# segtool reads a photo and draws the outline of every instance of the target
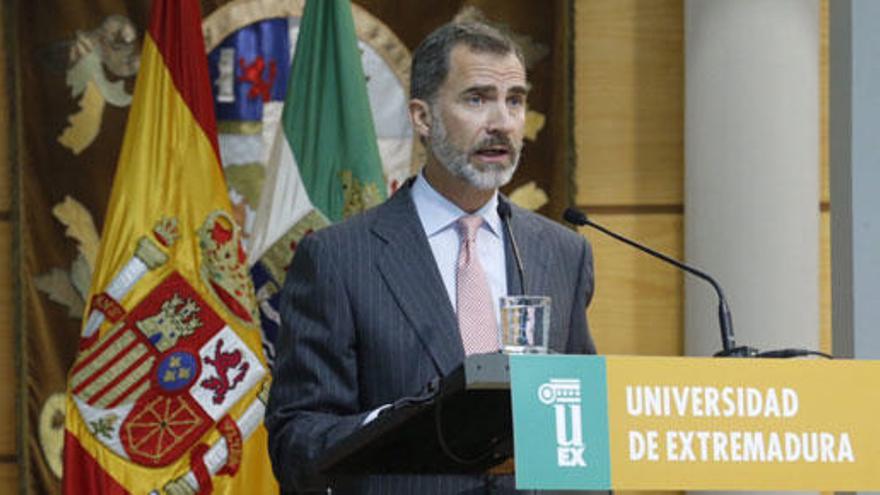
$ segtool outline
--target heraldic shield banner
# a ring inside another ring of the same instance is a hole
[[[143,46],[142,61],[108,208],[77,357],[68,377],[63,491],[70,494],[131,493],[143,494],[234,493],[277,493],[277,488],[266,454],[266,437],[262,422],[269,377],[261,349],[258,314],[239,227],[233,219],[219,160],[214,111],[197,0],[155,0]]]

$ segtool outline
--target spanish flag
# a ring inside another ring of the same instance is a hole
[[[261,422],[270,378],[261,350],[258,317],[239,226],[234,223],[219,160],[216,130],[198,0],[154,0],[126,132],[107,211],[78,355],[68,377],[63,489],[66,494],[113,494],[278,493],[266,453],[266,435]]]

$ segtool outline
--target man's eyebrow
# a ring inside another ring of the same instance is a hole
[[[490,85],[477,85],[471,86],[462,91],[462,94],[477,93],[492,93],[497,91],[497,86],[489,84]],[[528,94],[531,88],[531,84],[527,83],[524,85],[518,85],[511,87],[508,91],[509,93],[522,94]]]
[[[476,85],[468,87],[462,91],[462,94],[477,93],[491,93],[497,91],[497,87],[494,85]]]

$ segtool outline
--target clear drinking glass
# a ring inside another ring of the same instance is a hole
[[[499,328],[501,346],[504,353],[511,354],[538,353],[547,353],[548,347],[548,337],[551,299],[549,297],[521,295],[522,296],[505,296],[500,298],[500,306],[501,324]]]

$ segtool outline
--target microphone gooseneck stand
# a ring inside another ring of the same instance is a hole
[[[718,299],[718,314],[721,336],[722,350],[713,355],[717,357],[749,357],[786,358],[808,356],[818,356],[833,359],[833,356],[821,352],[803,349],[784,349],[761,352],[752,347],[736,345],[730,309],[720,284],[712,277],[705,272],[618,234],[592,221],[582,212],[573,208],[567,208],[562,217],[568,222],[578,226],[589,226],[609,236],[666,262],[709,283],[716,292]]]

